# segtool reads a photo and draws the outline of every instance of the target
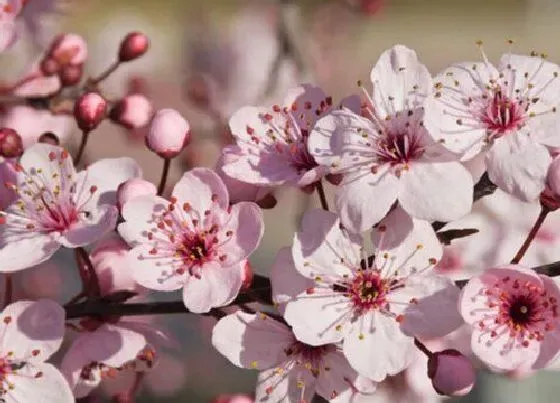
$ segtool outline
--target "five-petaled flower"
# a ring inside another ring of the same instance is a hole
[[[226,305],[236,297],[242,284],[243,276],[239,266],[257,247],[262,237],[264,229],[262,214],[258,206],[250,202],[240,202],[230,207],[227,189],[218,175],[208,168],[196,168],[185,174],[175,186],[170,202],[158,196],[140,196],[125,203],[121,211],[126,222],[119,226],[119,234],[135,248],[130,251],[130,267],[134,267],[134,277],[139,284],[151,289],[169,291],[183,288],[183,299],[186,307],[196,313],[208,312],[211,308]]]
[[[345,108],[335,111],[318,121],[309,138],[309,151],[317,163],[330,168],[333,173],[345,174],[336,194],[336,208],[345,227],[354,232],[361,232],[370,228],[385,216],[396,200],[412,216],[419,219],[448,221],[459,218],[468,213],[472,204],[473,181],[471,176],[453,155],[432,138],[424,126],[424,102],[430,91],[432,80],[427,68],[419,62],[415,52],[401,45],[397,45],[383,53],[371,73],[373,92],[371,97],[364,91],[367,98],[363,117]]]
[[[378,382],[405,369],[414,357],[414,337],[438,337],[448,334],[462,323],[456,307],[459,291],[451,281],[433,273],[433,268],[442,254],[442,249],[429,223],[410,218],[401,208],[390,213],[373,232],[372,240],[376,246],[373,258],[368,258],[364,252],[361,236],[348,234],[334,214],[321,210],[312,210],[304,216],[300,231],[296,234],[292,251],[295,267],[301,275],[313,280],[315,284],[299,293],[287,304],[284,316],[299,340],[312,345],[342,342],[343,351],[354,370]]]
[[[375,383],[359,375],[348,363],[339,346],[328,344],[317,346],[308,345],[297,340],[289,327],[262,313],[252,314],[237,312],[221,319],[213,329],[212,343],[216,349],[238,367],[260,370],[256,390],[256,402],[311,402],[314,392],[334,403],[351,402],[357,395],[374,393]]]
[[[131,158],[103,159],[93,164],[84,171],[76,172],[70,154],[63,148],[46,144],[36,144],[25,151],[19,162],[15,166],[17,178],[16,183],[7,183],[3,184],[16,192],[17,200],[4,211],[0,212],[0,272],[11,272],[21,270],[38,264],[48,259],[62,246],[70,248],[85,246],[99,239],[115,227],[118,215],[116,205],[116,191],[119,184],[132,177],[141,175],[139,166]]]

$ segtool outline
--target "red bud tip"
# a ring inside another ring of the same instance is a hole
[[[23,145],[21,136],[14,130],[10,128],[0,128],[0,156],[7,158],[15,158],[20,157],[23,153]]]
[[[118,56],[120,62],[126,62],[131,61],[140,57],[148,51],[149,45],[149,40],[147,36],[142,33],[138,32],[132,32],[127,34],[121,43]]]
[[[107,107],[107,103],[101,95],[95,92],[90,92],[80,96],[76,101],[74,107],[74,116],[79,127],[83,132],[88,132],[96,128],[102,121],[105,117]]]

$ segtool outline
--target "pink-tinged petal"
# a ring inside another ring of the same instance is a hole
[[[200,278],[193,276],[189,276],[184,284],[183,295],[183,301],[186,307],[194,313],[205,313],[216,307],[228,305],[238,294],[242,284],[242,274],[237,264],[230,268],[212,264],[208,264],[201,268]]]
[[[251,106],[247,106],[239,109],[232,115],[229,121],[229,127],[238,144],[241,148],[252,147],[253,143],[252,138],[250,133],[266,133],[269,128],[268,124],[260,118],[261,115],[265,114],[269,111],[264,108],[259,108]]]
[[[40,175],[48,183],[54,179],[51,178],[59,177],[64,173],[62,180],[68,179],[75,180],[76,172],[72,163],[72,159],[66,150],[61,147],[43,143],[39,143],[32,146],[25,151],[20,160],[20,163],[27,175],[23,173],[18,173],[18,185],[22,185],[26,183],[30,175]]]
[[[385,216],[394,202],[396,201],[399,189],[399,179],[391,173],[387,167],[383,167],[375,174],[368,172],[358,172],[353,174],[349,174],[343,179],[343,183],[339,186],[336,193],[335,202],[336,209],[340,217],[342,223],[350,232],[360,233],[370,229]]]
[[[286,358],[285,351],[294,341],[294,337],[288,327],[263,314],[250,314],[239,311],[221,319],[214,327],[212,334],[212,345],[231,362],[235,365],[242,368],[264,370],[275,366]]]
[[[163,211],[167,208],[169,202],[159,196],[145,195],[133,199],[129,201],[122,206],[122,215],[125,221],[118,226],[118,231],[121,237],[127,241],[132,246],[148,241],[148,230],[156,225],[155,217],[159,217]]]
[[[365,398],[365,395],[370,395],[374,393],[376,389],[376,382],[370,380],[358,374],[350,365],[344,356],[341,351],[336,350],[327,354],[323,357],[324,366],[331,369],[328,371],[323,371],[317,379],[317,394],[318,394],[332,403],[343,403],[352,402],[356,400],[359,401],[360,397]]]
[[[17,32],[17,26],[15,18],[11,18],[0,21],[0,53],[10,49],[16,41],[17,37],[18,37]]]
[[[486,164],[490,180],[501,189],[523,201],[535,201],[544,189],[548,167],[552,160],[546,147],[533,141],[527,133],[522,130],[520,132],[497,139],[486,156]]]
[[[15,184],[17,179],[14,162],[8,161],[4,161],[0,163],[0,210],[5,210],[16,198],[16,193],[12,189],[4,184],[9,183]]]
[[[443,256],[443,248],[429,222],[410,217],[401,207],[397,207],[388,214],[371,233],[373,244],[377,247],[376,260],[376,266],[380,268],[387,268],[387,275],[391,275],[397,269],[399,276],[405,276],[434,266],[433,260],[437,261]],[[392,264],[387,264],[387,258]]]
[[[282,248],[277,254],[271,268],[270,275],[270,279],[272,287],[272,296],[278,310],[283,315],[286,303],[294,299],[300,293],[314,285],[314,281],[303,276],[296,270],[291,248]]]
[[[290,109],[294,110],[293,116],[298,125],[303,128],[312,128],[316,120],[324,113],[330,109],[330,105],[326,105],[326,95],[323,90],[319,87],[306,83],[294,88],[290,89],[284,100],[284,106]]]
[[[46,360],[59,349],[64,336],[65,326],[65,313],[62,307],[52,300],[43,299],[36,301],[18,301],[7,306],[0,316],[1,351],[6,352],[11,351],[16,360],[36,362],[41,362]]]
[[[318,164],[325,166],[330,167],[333,173],[344,172],[345,170],[361,163],[367,164],[376,158],[373,152],[368,153],[366,148],[363,152],[356,153],[356,149],[362,149],[363,145],[359,142],[364,139],[358,135],[359,132],[370,133],[377,132],[378,128],[372,121],[363,117],[349,109],[344,108],[339,110],[335,110],[317,121],[310,135],[308,142],[308,150]]]
[[[391,293],[390,301],[398,301],[398,306],[402,304],[405,308],[402,312],[404,318],[400,324],[403,332],[410,336],[429,339],[445,336],[458,328],[464,323],[457,307],[460,291],[450,279],[434,275],[412,275],[405,280],[404,287]]]
[[[60,247],[60,243],[55,240],[50,236],[31,232],[13,232],[8,239],[7,233],[11,231],[9,222],[2,225],[0,229],[4,226],[4,230],[0,234],[0,272],[7,273],[22,270],[39,264],[49,259]],[[16,231],[22,231],[19,225]]]
[[[470,159],[483,150],[487,133],[487,128],[478,118],[476,113],[472,112],[470,99],[482,98],[486,90],[485,86],[491,79],[496,80],[500,74],[491,64],[479,62],[478,63],[464,62],[450,67],[439,74],[434,78],[435,86],[433,93],[426,101],[425,108],[424,124],[435,141],[444,140],[443,145],[450,150],[461,155],[464,160]]]
[[[293,258],[296,268],[303,276],[313,279],[319,275],[328,275],[343,276],[351,273],[351,267],[359,267],[361,256],[361,237],[357,235],[350,235],[340,227],[340,222],[335,214],[321,209],[315,209],[306,212],[301,221],[300,229],[294,237],[294,243],[292,249]]]
[[[77,201],[79,205],[85,203],[85,206],[94,206],[97,204],[105,204],[116,205],[117,201],[117,190],[119,185],[132,178],[137,178],[142,176],[142,169],[132,158],[122,157],[123,158],[103,159],[98,161],[89,166],[85,172],[81,173],[82,179],[77,186],[83,186],[84,191],[81,193],[80,197]],[[94,185],[96,190],[92,195],[88,190]]]
[[[60,371],[51,364],[34,362],[35,363],[28,363],[18,370],[16,375],[10,374],[6,376],[5,381],[13,385],[13,388],[7,388],[6,394],[2,396],[6,402],[22,403],[27,402],[56,403],[71,403],[76,401],[68,383]]]
[[[444,350],[433,355],[429,358],[428,367],[428,372],[433,384],[434,389],[440,394],[450,396],[464,396],[472,390],[476,379],[476,373],[469,359],[456,350]]]
[[[312,400],[315,390],[316,379],[312,376],[311,371],[301,371],[297,375],[291,372],[287,373],[279,373],[275,367],[261,372],[259,374],[255,391],[255,402],[262,402],[309,402]],[[302,382],[306,387],[301,388]]]
[[[220,250],[221,255],[220,264],[225,267],[231,266],[247,258],[259,245],[264,233],[264,225],[262,212],[256,203],[246,202],[240,202],[232,206],[228,221],[224,223],[221,229],[221,233],[224,240],[222,248]]]
[[[14,89],[13,94],[19,97],[30,98],[43,98],[54,94],[61,90],[62,84],[58,74],[50,76],[44,76],[40,70],[40,60],[37,60],[31,67],[26,75],[19,80],[20,84]]]
[[[62,234],[58,241],[62,245],[68,248],[74,248],[84,246],[92,243],[100,239],[110,231],[114,230],[118,217],[118,209],[113,205],[102,205],[90,212],[88,217],[83,218]]]
[[[373,313],[360,316],[357,323],[346,332],[343,343],[343,351],[351,366],[360,374],[375,381],[382,381],[388,375],[394,375],[403,370],[411,363],[415,355],[415,347],[412,338],[406,335],[400,330],[399,325],[394,318],[378,313]]]
[[[214,203],[223,209],[227,209],[229,204],[229,196],[226,187],[220,177],[213,171],[207,168],[195,168],[184,174],[182,178],[178,181],[173,190],[173,195],[180,202],[188,202],[191,206],[193,210],[202,213],[207,210],[211,210]]]
[[[172,291],[177,290],[183,287],[186,281],[186,276],[184,272],[180,274],[175,271],[171,258],[161,257],[151,254],[152,246],[146,244],[142,244],[129,251],[127,257],[127,265],[132,268],[134,280],[139,284],[149,289],[161,291]]]
[[[418,108],[422,106],[426,97],[430,93],[432,85],[432,78],[427,68],[419,62],[416,52],[402,45],[397,45],[382,53],[376,65],[371,72],[371,78],[373,85],[373,97],[374,108],[379,117],[383,119],[389,115],[393,115],[398,111]]]
[[[437,162],[429,163],[420,162],[411,165],[409,171],[404,172],[400,178],[399,203],[413,217],[429,221],[450,221],[458,219],[470,212],[472,206],[473,190],[473,178],[463,165],[457,162]]]
[[[329,289],[325,289],[317,287],[311,292],[304,292],[297,296],[295,300],[288,302],[285,309],[284,316],[285,320],[291,325],[296,338],[304,343],[317,346],[329,343],[334,343],[339,342],[343,339],[344,325],[340,326],[352,312],[353,307],[349,299],[341,293],[336,293]]]
[[[556,114],[551,114],[539,116],[539,119],[531,120],[528,121],[528,128],[531,132],[532,137],[535,141],[552,149],[550,153],[554,155],[554,149],[560,148],[560,137],[558,134],[560,131],[560,120]]]
[[[97,386],[101,380],[100,376],[96,382],[87,382],[80,377],[83,368],[93,363],[102,363],[110,367],[117,368],[127,363],[135,360],[137,356],[146,346],[146,341],[144,336],[131,330],[117,326],[105,324],[93,332],[86,332],[79,335],[72,344],[63,359],[60,367],[62,372],[68,381],[72,389],[75,390],[80,386],[80,397],[88,394],[89,391]]]
[[[340,109],[344,108],[349,110],[358,115],[361,113],[361,109],[362,103],[361,99],[359,95],[351,95],[342,99],[340,103]]]

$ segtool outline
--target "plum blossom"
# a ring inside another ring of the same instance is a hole
[[[547,147],[560,147],[560,138],[557,134],[557,119],[554,115],[559,102],[560,82],[558,78],[559,66],[547,61],[543,57],[518,55],[509,53],[502,56],[497,67],[491,64],[483,52],[484,61],[458,63],[441,72],[435,79],[434,89],[426,105],[425,124],[435,139],[466,161],[481,153],[486,153],[485,162],[490,179],[503,190],[524,201],[534,201],[543,189],[548,166],[551,160]]]
[[[375,391],[375,383],[359,375],[348,363],[339,347],[333,344],[311,346],[298,341],[289,327],[262,313],[251,314],[238,311],[221,319],[213,329],[212,342],[215,348],[236,366],[243,368],[260,370],[256,388],[256,402],[310,402],[315,392],[331,402],[353,402],[355,397],[363,393],[370,394]]]
[[[0,315],[0,374],[0,401],[7,403],[30,402],[58,403],[75,402],[68,384],[60,372],[52,365],[45,362],[48,358],[60,348],[64,335],[64,311],[61,306],[50,300],[19,301],[7,306]]]
[[[427,68],[419,62],[415,51],[398,44],[382,54],[372,71],[373,93],[368,97],[363,117],[347,109],[336,110],[318,121],[309,138],[309,151],[317,163],[331,169],[333,173],[345,174],[335,199],[336,208],[345,227],[354,232],[361,232],[367,230],[384,217],[397,200],[407,213],[418,219],[450,221],[461,217],[469,212],[472,204],[473,180],[467,170],[444,148],[434,141],[424,126],[424,101],[430,91],[432,80]]]
[[[264,228],[262,214],[257,205],[249,202],[241,202],[229,207],[229,196],[225,185],[216,173],[206,168],[196,168],[184,174],[175,186],[170,202],[158,196],[147,195],[134,198],[123,205],[122,212],[125,221],[118,229],[121,236],[134,248],[129,254],[130,264],[134,269],[134,277],[139,284],[151,289],[169,291],[183,288],[183,299],[186,307],[196,313],[208,312],[211,308],[228,304],[236,297],[242,284],[243,274],[239,264],[257,248],[262,237]]]
[[[557,312],[560,289],[552,278],[534,273],[531,269],[516,265],[507,265],[500,267],[489,269],[480,275],[471,279],[462,291],[459,304],[459,308],[464,319],[472,328],[471,348],[474,354],[483,362],[497,370],[506,371],[521,369],[540,369],[546,367],[557,355],[560,350],[560,338],[558,334],[559,321]]]
[[[303,276],[314,281],[314,285],[300,293],[286,305],[284,317],[291,326],[298,340],[313,345],[342,342],[343,352],[354,369],[377,382],[404,369],[412,362],[414,350],[414,337],[427,338],[444,336],[460,326],[462,321],[456,307],[459,291],[449,279],[433,274],[433,268],[442,254],[442,249],[429,223],[411,218],[402,209],[397,208],[373,230],[372,239],[376,248],[373,258],[366,258],[360,236],[348,234],[334,214],[321,210],[311,210],[305,214],[300,231],[296,234],[292,251],[296,269]]]
[[[315,183],[330,171],[328,166],[320,166],[308,152],[308,143],[309,135],[317,119],[331,111],[333,106],[332,98],[328,96],[318,87],[305,84],[290,91],[282,106],[275,105],[271,108],[254,107],[250,106],[241,108],[231,118],[229,123],[232,134],[236,141],[236,145],[225,147],[224,152],[235,154],[239,157],[226,162],[222,168],[226,174],[240,181],[258,185],[278,186],[284,184],[302,187]],[[359,104],[356,98],[356,108]]]
[[[48,259],[62,246],[70,248],[85,246],[99,239],[106,233],[115,227],[118,215],[116,205],[116,190],[118,185],[130,178],[141,174],[139,166],[131,159],[125,158],[99,160],[81,172],[76,172],[69,153],[63,148],[46,144],[36,144],[25,151],[16,167],[16,182],[6,184],[17,193],[17,200],[4,211],[0,212],[0,259],[2,263],[0,271],[9,272],[21,270],[38,264]]]

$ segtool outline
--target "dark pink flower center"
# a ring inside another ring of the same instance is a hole
[[[424,150],[419,141],[419,137],[406,133],[389,133],[388,135],[380,138],[377,143],[377,147],[375,151],[381,161],[393,165],[406,164],[413,160],[417,159],[423,155]]]
[[[494,91],[492,95],[488,99],[487,107],[482,112],[482,121],[486,126],[489,131],[494,138],[501,136],[519,128],[525,122],[527,115],[526,110],[521,101],[511,99],[504,95],[500,89]]]
[[[380,274],[376,271],[366,270],[360,270],[346,287],[335,286],[335,291],[341,291],[348,295],[356,309],[361,312],[380,308],[386,306],[387,302],[386,298],[391,288],[389,282],[385,279],[381,278]]]

